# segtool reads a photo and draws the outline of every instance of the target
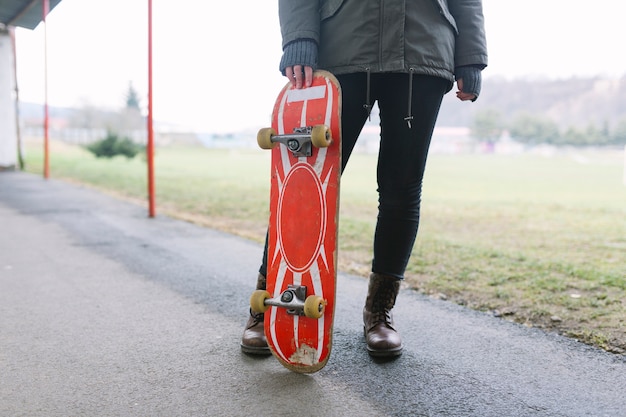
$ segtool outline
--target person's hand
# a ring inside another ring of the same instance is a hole
[[[296,65],[285,68],[285,75],[296,89],[307,88],[311,86],[313,78],[313,69],[309,66]]]
[[[458,99],[462,101],[475,101],[480,93],[481,89],[482,79],[481,72],[483,67],[476,65],[469,65],[465,66],[459,66],[455,68],[455,79],[457,82],[458,91],[456,93]]]
[[[457,98],[461,100],[462,101],[473,101],[477,98],[476,94],[463,92],[463,79],[458,79],[457,82],[458,91],[456,93]]]

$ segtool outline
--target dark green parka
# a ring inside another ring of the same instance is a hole
[[[318,43],[318,67],[338,74],[361,72],[411,72],[441,77],[453,81],[455,67],[471,65],[482,67],[487,66],[487,53],[481,0],[279,0],[279,16],[284,46],[298,39],[311,39]]]

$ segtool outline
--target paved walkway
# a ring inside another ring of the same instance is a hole
[[[333,354],[327,367],[311,376],[296,375],[282,368],[273,358],[253,359],[241,353],[238,344],[247,311],[247,300],[254,284],[261,246],[243,239],[161,216],[148,220],[145,209],[84,188],[23,173],[0,172],[0,416],[387,416],[626,416],[626,360],[561,337],[513,324],[403,289],[395,312],[406,346],[404,355],[393,362],[376,362],[366,355],[359,317],[367,285],[360,277],[340,276]]]

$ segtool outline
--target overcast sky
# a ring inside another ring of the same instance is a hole
[[[276,0],[243,0],[223,2],[190,0],[162,1],[153,0],[154,88],[154,118],[205,131],[227,132],[267,125],[276,94],[285,82],[277,70],[281,52]],[[561,78],[598,75],[616,77],[626,75],[626,58],[623,43],[626,38],[626,26],[623,22],[626,2],[618,0],[483,0],[491,65],[484,71],[485,81],[494,76]],[[48,16],[48,96],[51,105],[81,106],[87,103],[108,108],[122,108],[129,81],[139,91],[144,108],[147,104],[147,0],[63,0]],[[18,78],[21,101],[43,102],[44,94],[44,32],[42,24],[33,31],[17,30]]]

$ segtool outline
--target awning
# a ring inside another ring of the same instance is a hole
[[[9,26],[15,26],[30,29],[34,29],[43,19],[43,0],[0,0],[0,23]],[[62,0],[49,0],[49,11],[53,10]]]

